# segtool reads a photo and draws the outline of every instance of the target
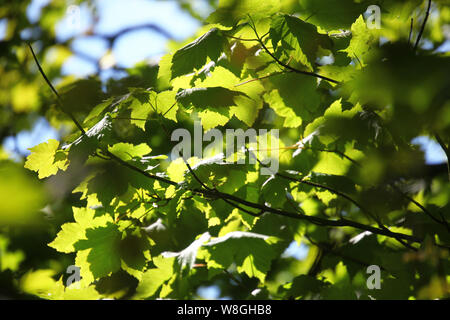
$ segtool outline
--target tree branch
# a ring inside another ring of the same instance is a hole
[[[411,18],[410,30],[408,40],[408,44],[410,44],[412,39],[413,30],[414,24],[414,18]]]
[[[43,70],[40,64],[30,43],[27,43],[31,51],[32,55],[40,73],[53,92],[57,98],[58,104],[62,112],[69,116],[73,122],[82,133],[83,135],[86,133],[82,126],[81,125],[76,119],[72,113],[64,108],[63,106],[61,97],[53,86]]]
[[[442,139],[438,134],[435,134],[435,137],[437,141],[445,153],[447,158],[447,166],[448,170],[449,180],[450,182],[450,153],[449,146],[448,148]]]
[[[339,82],[333,79],[317,74],[313,72],[305,71],[294,68],[284,63],[274,56],[270,51],[265,45],[261,38],[259,36],[256,29],[256,28],[254,24],[249,26],[254,30],[252,31],[254,31],[259,43],[262,47],[272,58],[274,60],[281,66],[293,72],[305,75],[307,75],[322,79],[336,84],[339,84]]]
[[[430,0],[428,0],[428,6],[427,8],[425,17],[421,27],[420,31],[416,40],[414,48],[414,52],[417,50],[418,46],[424,31],[429,15],[430,14],[431,4],[432,1]]]
[[[186,189],[197,193],[214,198],[219,198],[241,210],[249,214],[255,214],[235,204],[237,203],[250,208],[257,209],[260,213],[257,215],[267,212],[281,216],[307,221],[316,225],[332,227],[352,227],[361,230],[393,238],[401,242],[404,240],[417,243],[421,243],[423,239],[414,236],[393,232],[385,228],[378,228],[342,218],[338,220],[331,220],[323,218],[290,212],[260,204],[251,202],[229,194],[221,192],[216,189],[212,189],[207,187],[207,189]],[[148,178],[153,179],[171,185],[178,186],[179,184],[167,178],[149,173],[121,159],[110,152],[106,150],[105,154],[112,160]],[[41,68],[33,51],[31,45],[28,44],[33,54],[35,60],[42,75],[59,100],[59,95],[50,82]],[[85,131],[73,116],[70,117],[84,135]],[[193,172],[189,165],[188,169]],[[206,187],[202,182],[202,187]],[[449,248],[445,246],[439,245],[442,247]],[[194,178],[198,179],[194,174]],[[302,71],[299,73],[306,73]]]

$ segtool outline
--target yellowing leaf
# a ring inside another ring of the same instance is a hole
[[[369,29],[366,24],[362,15],[352,24],[351,30],[352,32],[352,36],[349,47],[341,51],[348,53],[347,54],[351,59],[356,59],[365,66],[366,58],[369,55],[371,50],[377,47],[379,43],[376,29]]]
[[[41,179],[48,177],[57,173],[59,169],[66,170],[68,165],[64,152],[57,152],[59,144],[58,140],[50,139],[48,141],[40,144],[34,147],[29,149],[32,153],[28,156],[24,166],[26,168],[38,172],[38,177]]]
[[[95,218],[95,210],[87,208],[81,208],[73,207],[74,216],[75,222],[67,223],[62,225],[61,229],[54,240],[48,245],[60,252],[69,253],[75,251],[74,244],[78,241],[86,238],[86,229],[94,228],[106,225],[107,221],[112,222],[112,218],[108,215],[103,215]]]
[[[129,143],[117,143],[110,147],[108,147],[108,150],[115,155],[123,160],[130,160],[136,157],[142,157],[147,154],[151,152],[151,148],[146,144],[142,143],[138,145],[134,145]]]

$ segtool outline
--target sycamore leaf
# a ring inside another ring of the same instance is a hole
[[[182,75],[187,74],[199,69],[206,64],[208,58],[215,62],[226,49],[228,45],[227,39],[222,35],[220,30],[216,28],[213,28],[203,35],[187,45],[178,50],[173,56],[171,69],[172,75],[172,79]]]
[[[145,269],[147,261],[151,259],[150,250],[150,241],[146,233],[138,229],[129,234],[124,235],[120,242],[119,249],[121,260],[121,268],[139,280],[142,278],[142,271]],[[129,224],[127,221],[127,227]]]
[[[84,119],[83,124],[84,125],[86,125],[95,120],[95,119],[100,120],[101,118],[102,113],[108,108],[114,105],[114,98],[110,98],[97,105],[89,112],[88,116]]]
[[[311,276],[307,275],[301,275],[296,277],[291,284],[291,286],[288,291],[289,295],[295,297],[299,297],[304,298],[312,293],[317,294],[322,288],[326,286],[326,283]]]
[[[9,243],[10,245],[10,240],[4,236],[0,234],[0,250],[2,261],[0,268],[0,272],[3,272],[9,269],[14,272],[18,270],[21,263],[25,258],[25,253],[21,250],[17,250],[13,251],[8,249]]]
[[[128,187],[128,183],[131,183],[134,177],[132,173],[112,163],[107,164],[103,171],[98,173],[95,177],[89,180],[87,184],[88,192],[96,194],[98,199],[105,207],[109,205],[112,199],[123,194],[127,191]],[[114,171],[114,175],[110,174]]]
[[[323,76],[328,77],[335,80],[340,82],[344,82],[350,80],[354,78],[356,73],[356,69],[354,65],[342,66],[329,65],[319,66],[319,73]],[[332,83],[330,83],[330,85],[335,86],[338,84]]]
[[[138,145],[134,145],[129,143],[118,143],[111,146],[107,148],[110,152],[123,160],[130,160],[136,157],[140,158],[147,154],[151,152],[151,148],[146,144],[142,143]]]
[[[112,120],[110,114],[107,113],[103,118],[77,139],[73,142],[64,148],[70,148],[69,154],[69,158],[76,157],[82,160],[86,160],[88,156],[93,154],[98,147],[109,145],[112,141]]]
[[[356,59],[364,65],[367,57],[371,50],[377,48],[379,44],[378,38],[375,29],[369,29],[362,15],[353,23],[351,28],[352,36],[350,43],[348,47],[342,51],[347,53],[348,57],[352,59]]]
[[[317,83],[315,79],[311,77],[300,76],[291,73],[271,79],[274,89],[265,95],[266,100],[270,106],[277,114],[285,119],[284,126],[291,127],[297,127],[302,124],[304,125],[311,121],[320,111],[319,107],[320,97],[317,91]]]
[[[270,35],[275,52],[277,55],[277,51],[289,50],[289,56],[290,55],[299,62],[308,67],[309,70],[313,70],[319,47],[326,49],[332,49],[332,44],[331,40],[327,35],[318,33],[315,25],[305,22],[298,18],[288,15],[279,15],[273,18],[270,30]]]
[[[217,269],[227,269],[233,262],[236,263],[238,272],[244,272],[250,277],[256,277],[263,283],[266,275],[270,268],[272,259],[274,259],[278,253],[275,247],[276,239],[263,235],[249,232],[233,231],[221,237],[213,239],[203,245],[207,249],[208,253],[206,257],[208,268]]]
[[[206,233],[202,234],[198,239],[191,243],[188,247],[183,250],[179,252],[162,252],[162,256],[166,258],[171,258],[176,257],[178,264],[183,269],[186,265],[191,269],[193,268],[199,248],[203,245],[203,243],[210,239],[210,235],[207,231]]]
[[[179,103],[186,107],[192,104],[195,108],[212,108],[213,110],[216,108],[233,106],[235,103],[234,99],[239,96],[246,96],[246,94],[238,91],[233,91],[229,89],[221,87],[210,87],[206,88],[195,88],[182,90],[176,94],[176,98]]]
[[[177,122],[177,118],[176,118],[178,107],[176,103],[176,92],[168,90],[157,94],[155,106],[154,106],[157,113],[167,119]]]
[[[170,279],[173,273],[173,267],[175,258],[165,258],[161,256],[153,258],[153,262],[156,267],[148,270],[144,273],[136,289],[136,298],[147,298],[153,296],[157,291],[166,281]]]
[[[229,110],[222,110],[218,108],[214,110],[207,109],[202,111],[201,110],[198,114],[201,121],[202,125],[205,131],[207,131],[218,126],[222,126],[226,124],[230,119],[232,115],[231,115]]]
[[[163,91],[158,93],[154,91],[146,91],[142,92],[137,90],[127,99],[131,101],[128,107],[131,111],[131,118],[130,122],[143,130],[145,130],[146,121],[151,113],[155,113],[164,118],[172,120],[176,122],[177,120],[176,116],[178,108],[176,104],[176,92],[169,90]]]
[[[153,90],[149,92],[144,92],[134,93],[134,95],[130,96],[131,102],[128,108],[132,110],[130,115],[131,119],[130,122],[145,131],[145,126],[147,118],[151,111],[150,99],[157,95]]]
[[[79,240],[74,246],[77,251],[87,253],[85,259],[81,265],[76,264],[86,272],[88,268],[94,279],[96,279],[107,276],[114,272],[119,270],[121,265],[121,261],[119,253],[119,243],[121,236],[118,226],[110,222],[109,222],[104,226],[86,230],[86,239]]]
[[[369,1],[340,0],[323,0],[319,1],[315,0],[300,0],[300,8],[301,17],[309,20],[307,21],[327,30],[348,29],[357,17],[363,13],[369,5],[373,4],[373,2]]]
[[[313,172],[308,177],[310,181],[326,186],[345,193],[352,193],[356,192],[355,184],[352,180],[347,177],[343,176],[328,174],[317,173]]]
[[[68,166],[65,153],[62,151],[58,151],[59,141],[51,139],[46,142],[40,144],[34,147],[29,149],[32,153],[28,156],[24,166],[26,168],[38,172],[39,179],[45,178],[55,174],[60,170],[66,170]]]
[[[259,109],[263,107],[263,102],[261,98],[264,88],[259,82],[253,81],[240,86],[235,86],[243,81],[228,69],[221,66],[216,66],[214,69],[204,80],[195,82],[197,87],[223,87],[235,91],[243,93],[245,95],[235,96],[234,101],[235,106],[230,107],[230,112],[240,120],[249,126],[253,125],[254,122],[258,115]]]
[[[234,26],[239,20],[248,18],[249,13],[252,17],[252,19],[257,20],[267,17],[279,11],[280,9],[280,0],[268,0],[264,1],[256,0],[220,0],[219,3],[218,9],[207,18],[207,22],[212,23],[219,23],[225,26]]]
[[[39,270],[27,272],[20,280],[20,286],[22,291],[31,294],[35,295],[43,299],[56,300],[96,300],[102,297],[95,289],[93,286],[74,288],[72,286],[64,287],[62,276],[59,280],[54,280],[55,271],[50,269],[39,269]]]
[[[87,208],[81,208],[73,207],[74,216],[75,222],[67,223],[63,224],[55,239],[50,243],[48,245],[60,252],[69,253],[75,251],[74,244],[78,241],[86,238],[86,229],[94,228],[106,225],[107,221],[112,222],[112,218],[106,214],[99,217],[95,217],[95,210]]]
[[[204,130],[208,130],[219,125],[223,125],[229,121],[233,114],[229,107],[235,106],[238,98],[243,97],[249,99],[245,93],[239,91],[235,91],[221,87],[208,87],[206,88],[195,88],[182,90],[178,92],[176,98],[179,103],[186,107],[191,106],[191,105],[199,109],[199,116],[201,119]]]

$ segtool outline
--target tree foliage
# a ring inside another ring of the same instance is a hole
[[[376,1],[381,10],[381,28],[368,28],[366,9],[374,1],[310,0],[289,1],[223,0],[210,3],[214,10],[208,17],[201,17],[184,1],[184,8],[203,23],[196,36],[185,43],[170,42],[171,51],[155,65],[141,64],[122,70],[127,76],[102,83],[98,76],[77,80],[62,77],[60,67],[69,53],[70,40],[60,44],[54,40],[54,24],[64,13],[65,5],[55,1],[43,8],[40,22],[30,22],[25,13],[28,2],[1,5],[9,29],[0,47],[1,89],[0,127],[2,138],[28,128],[42,115],[55,127],[65,129],[60,141],[51,139],[32,148],[22,165],[12,162],[0,148],[0,294],[57,299],[125,298],[130,299],[195,299],[200,286],[217,285],[222,296],[241,299],[421,299],[449,298],[450,202],[449,163],[428,164],[423,151],[411,140],[422,135],[436,140],[449,157],[450,140],[449,53],[437,50],[445,41],[444,26],[449,23],[450,10],[445,1],[408,1]],[[262,175],[263,161],[247,161],[255,155],[249,145],[236,153],[245,163],[229,163],[218,153],[185,160],[171,158],[171,132],[178,128],[188,128],[194,137],[194,121],[201,120],[204,129],[279,129],[279,170],[269,175]],[[370,264],[381,268],[381,289],[370,289],[366,282]],[[300,261],[284,253],[292,242],[308,246],[308,256]],[[68,265],[80,267],[81,281],[66,287]],[[30,28],[34,30],[28,40],[19,32]],[[26,43],[37,51],[35,58]]]

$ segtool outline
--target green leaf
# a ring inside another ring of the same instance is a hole
[[[145,130],[146,121],[148,117],[152,110],[150,104],[150,100],[156,96],[156,94],[153,90],[149,92],[147,91],[144,92],[138,91],[132,94],[127,100],[132,100],[128,108],[132,110],[130,115],[131,119],[130,122],[143,130]]]
[[[246,273],[250,277],[256,277],[263,283],[267,273],[270,269],[272,259],[274,259],[278,253],[276,249],[276,239],[263,235],[254,233],[238,231],[233,231],[221,237],[213,239],[203,245],[208,250],[208,256],[206,260],[209,268],[215,268],[226,269],[235,261],[238,271]]]
[[[27,272],[20,280],[20,287],[22,291],[39,297],[43,299],[56,300],[97,300],[103,297],[97,292],[93,286],[75,288],[71,286],[69,287],[64,287],[62,277],[58,280],[54,280],[55,271],[51,269],[39,269],[39,270]]]
[[[176,118],[178,107],[176,103],[176,94],[178,94],[174,91],[162,91],[164,92],[159,92],[156,98],[155,109],[157,113],[167,119],[177,122],[177,118]]]
[[[366,57],[372,52],[370,51],[379,46],[379,38],[377,35],[376,29],[369,29],[366,24],[362,15],[353,23],[351,28],[352,36],[350,43],[348,47],[342,51],[347,53],[348,57],[352,59],[356,59],[364,65],[366,62]]]
[[[75,249],[78,251],[77,258],[80,253],[84,253],[84,259],[80,259],[77,264],[81,269],[92,274],[93,279],[96,279],[110,275],[110,274],[119,270],[121,265],[121,261],[119,253],[119,244],[121,236],[118,226],[110,222],[109,222],[104,226],[86,230],[86,239],[80,240],[74,244]]]
[[[342,66],[329,65],[319,66],[319,74],[323,76],[328,77],[337,81],[342,82],[348,81],[354,78],[356,73],[356,69],[354,65]],[[335,84],[331,83],[332,86],[336,86],[338,84]]]
[[[185,107],[192,106],[199,109],[199,116],[202,121],[202,124],[205,131],[220,125],[224,125],[233,115],[229,107],[236,106],[236,102],[239,97],[249,98],[245,93],[238,91],[233,91],[229,89],[221,87],[209,87],[207,88],[195,88],[182,90],[177,93],[177,101]]]
[[[203,35],[177,51],[173,56],[171,70],[172,74],[171,79],[175,78],[179,76],[187,74],[199,69],[206,64],[208,58],[212,61],[216,61],[223,52],[227,50],[228,42],[226,38],[222,35],[220,30],[216,28],[213,28]]]
[[[74,244],[82,239],[86,239],[86,229],[90,229],[106,225],[107,222],[113,222],[110,216],[106,215],[95,217],[96,211],[88,208],[81,208],[73,207],[73,210],[75,222],[67,223],[63,224],[55,239],[50,243],[48,245],[60,252],[68,253],[75,252]]]
[[[255,81],[249,82],[239,86],[236,85],[244,82],[231,71],[221,66],[215,66],[205,79],[201,81],[195,81],[196,87],[222,87],[236,92],[241,92],[242,94],[233,98],[235,106],[230,107],[230,114],[232,114],[249,126],[252,126],[258,115],[259,109],[263,107],[263,102],[261,98],[264,88],[261,84]]]
[[[347,194],[351,194],[356,192],[356,188],[355,184],[352,180],[345,176],[334,175],[330,174],[317,173],[313,172],[308,177],[310,181],[314,182],[319,184]]]
[[[60,170],[66,170],[68,166],[65,153],[62,151],[58,151],[59,144],[58,140],[50,139],[48,141],[40,144],[36,146],[29,149],[32,153],[28,156],[24,166],[26,168],[38,172],[39,179],[45,178],[55,174]]]
[[[112,142],[113,131],[111,115],[107,113],[105,116],[87,131],[72,143],[66,146],[66,148],[70,148],[69,155],[69,159],[76,158],[83,162],[99,148],[105,147]]]
[[[109,163],[104,167],[103,171],[99,173],[93,178],[88,181],[87,185],[88,193],[94,193],[97,195],[97,199],[106,207],[108,206],[113,198],[119,196],[123,194],[127,191],[129,182],[133,176],[131,172],[113,163]],[[116,173],[113,175],[110,173],[112,172]]]
[[[291,286],[287,291],[288,295],[297,298],[312,298],[312,295],[320,292],[326,285],[323,281],[319,280],[314,277],[307,275],[300,275],[293,280]]]
[[[314,119],[316,115],[320,114],[319,103],[320,96],[317,91],[317,81],[312,77],[304,76],[290,73],[281,76],[272,78],[271,80],[274,89],[269,93],[265,97],[271,108],[281,117],[285,118],[284,126],[289,127],[297,127],[302,124],[304,125]]]
[[[129,143],[118,143],[111,146],[107,148],[110,152],[123,160],[130,160],[136,157],[140,158],[147,154],[151,152],[151,148],[146,144],[142,143],[138,145],[134,145]]]
[[[173,258],[175,257],[178,264],[183,270],[186,266],[187,268],[192,269],[194,265],[197,256],[197,252],[204,242],[208,241],[210,238],[210,234],[207,232],[200,236],[197,240],[193,241],[188,247],[183,250],[179,252],[163,252],[162,255],[165,258]]]
[[[136,289],[136,298],[142,299],[143,298],[147,298],[153,296],[162,285],[173,276],[173,267],[175,258],[165,258],[160,256],[153,258],[153,262],[156,267],[148,270],[144,273]]]
[[[99,104],[103,99],[105,94],[102,90],[102,84],[100,80],[95,78],[91,78],[89,79],[82,79],[70,82],[69,84],[64,86],[58,90],[61,97],[62,102],[63,106],[72,112],[90,111],[94,106]]]
[[[210,108],[214,110],[223,107],[235,106],[235,98],[239,96],[247,96],[243,93],[238,91],[233,91],[229,89],[221,87],[209,87],[207,88],[195,88],[182,90],[176,94],[176,98],[179,103],[186,107],[192,105],[196,108]]]
[[[279,15],[272,19],[270,31],[270,35],[275,52],[276,55],[281,56],[282,51],[289,51],[287,57],[291,56],[310,70],[314,69],[313,65],[314,65],[319,47],[326,49],[332,49],[332,41],[327,35],[318,33],[315,25],[305,22],[298,18],[288,15]]]
[[[146,233],[139,229],[137,229],[131,232],[127,232],[123,237],[120,242],[119,249],[121,260],[121,268],[139,280],[141,279],[148,260],[152,259],[151,258],[150,251],[150,241]],[[128,227],[129,222],[125,223]]]
[[[18,270],[21,262],[25,260],[25,253],[21,250],[8,250],[8,246],[11,244],[8,238],[0,234],[0,253],[1,257],[0,272],[3,272],[9,269],[9,270],[14,272]]]
[[[253,20],[258,20],[267,17],[279,11],[280,9],[280,2],[276,0],[258,1],[260,0],[220,0],[218,9],[207,18],[207,22],[212,23],[219,23],[225,26],[233,26],[242,19],[246,19],[250,14]]]
[[[178,108],[176,104],[176,92],[174,91],[168,90],[158,93],[152,90],[148,91],[134,90],[132,95],[126,100],[130,102],[128,107],[131,111],[130,118],[131,116],[130,122],[145,131],[145,126],[150,114],[156,113],[159,117],[175,121],[176,123],[177,119],[176,116]]]
[[[369,5],[373,4],[373,2],[367,1],[362,1],[356,2],[353,0],[324,0],[320,1],[314,0],[300,0],[300,8],[301,17],[309,20],[307,21],[328,30],[348,29],[358,16],[364,13]]]

